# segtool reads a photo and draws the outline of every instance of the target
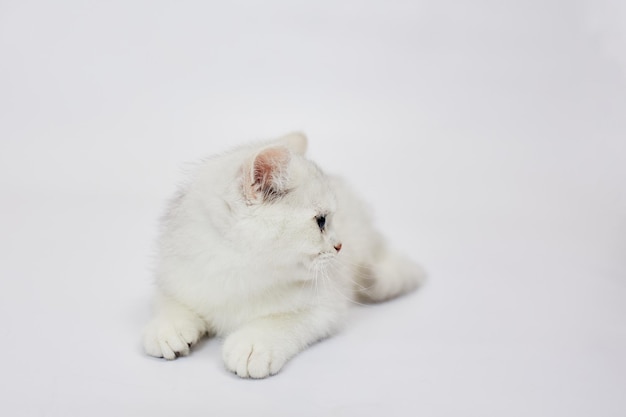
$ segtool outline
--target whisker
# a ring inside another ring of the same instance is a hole
[[[344,277],[356,286],[358,291],[366,291],[372,288],[374,286],[373,285],[366,287],[361,284],[350,277],[350,273]],[[360,276],[366,279],[371,279],[371,275],[361,274]],[[340,260],[336,260],[337,264],[342,262]],[[338,268],[336,264],[331,265],[336,268]],[[345,264],[342,266],[346,266]],[[354,272],[356,271],[352,271],[350,272]],[[357,275],[359,274],[355,274],[353,275]]]
[[[339,295],[346,300],[353,304],[358,305],[364,307],[371,307],[371,304],[364,304],[357,301],[352,297],[346,296],[339,288],[335,281],[330,278],[329,272],[326,268],[322,273],[324,278],[323,282],[325,286],[327,285]],[[330,267],[337,267],[337,264],[331,262],[329,263]],[[348,278],[348,280],[355,284],[355,282]],[[326,280],[328,282],[326,285]]]

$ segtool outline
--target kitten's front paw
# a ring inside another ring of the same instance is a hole
[[[145,352],[149,355],[156,357],[161,357],[171,360],[181,356],[185,356],[189,354],[191,346],[197,342],[206,332],[204,324],[200,319],[188,320],[169,320],[157,318],[148,324],[144,331],[143,338],[143,345]]]
[[[274,341],[269,338],[260,331],[256,331],[253,329],[242,329],[232,334],[226,338],[223,348],[223,358],[226,368],[243,378],[263,378],[278,373],[287,361],[290,355]]]

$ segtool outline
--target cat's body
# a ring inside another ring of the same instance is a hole
[[[144,331],[144,348],[149,355],[170,359],[187,354],[190,346],[206,334],[224,337],[223,358],[227,368],[242,377],[262,378],[275,373],[293,356],[310,344],[330,335],[340,327],[343,315],[352,300],[379,301],[394,297],[417,287],[424,275],[418,266],[388,250],[380,235],[374,229],[364,206],[340,180],[326,176],[316,165],[304,158],[306,140],[303,135],[293,134],[275,141],[253,144],[207,160],[201,164],[187,188],[173,200],[163,223],[156,276],[155,316]]]

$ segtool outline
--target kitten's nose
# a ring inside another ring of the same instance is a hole
[[[334,247],[338,253],[341,250],[342,246],[342,245],[343,244],[339,243],[335,245],[334,246]]]

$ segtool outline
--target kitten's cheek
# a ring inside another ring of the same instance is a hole
[[[299,267],[301,271],[310,271],[313,267],[313,261],[307,260],[305,261],[300,261],[298,264],[298,269]],[[300,278],[300,281],[307,281],[311,279],[311,274],[302,274],[297,276]]]
[[[312,266],[314,259],[314,257],[312,256],[307,256],[299,261],[297,265],[300,269],[304,269],[309,270]]]

